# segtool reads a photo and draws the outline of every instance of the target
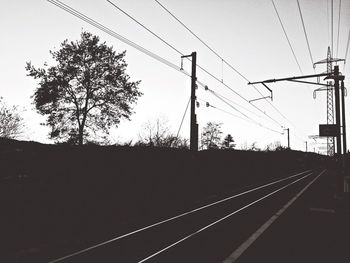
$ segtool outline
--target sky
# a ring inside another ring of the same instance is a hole
[[[91,32],[119,52],[126,51],[127,72],[133,81],[141,80],[139,87],[143,94],[135,106],[131,121],[122,120],[119,126],[111,131],[111,141],[117,142],[136,141],[148,122],[154,122],[158,119],[165,120],[172,132],[176,134],[190,96],[190,78],[66,12],[45,0],[0,0],[0,29],[3,35],[0,45],[0,75],[1,81],[0,94],[8,105],[19,105],[23,110],[22,114],[27,128],[22,139],[53,143],[48,138],[49,128],[40,124],[45,122],[45,117],[38,114],[34,107],[32,97],[39,82],[26,75],[25,64],[30,60],[35,67],[43,67],[44,62],[54,64],[48,50],[57,50],[63,40],[78,40],[83,29]],[[248,101],[262,96],[248,82],[226,65],[204,45],[191,34],[153,0],[110,0],[187,56],[197,51],[197,64],[224,82],[226,86],[197,68],[197,80],[239,106],[234,106],[244,112],[244,116],[199,86],[197,92],[199,106],[196,110],[200,132],[208,121],[221,122],[224,135],[230,133],[236,142],[238,148],[255,143],[261,148],[279,140],[283,146],[287,146],[287,135],[283,128],[289,128],[291,148],[297,150],[305,150],[305,141],[308,141],[308,151],[325,151],[325,140],[312,140],[307,137],[318,134],[318,125],[326,122],[326,92],[318,92],[315,100],[312,93],[316,86],[286,82],[280,82],[268,85],[273,91],[273,100]],[[297,76],[325,72],[326,64],[318,65],[314,71],[305,38],[296,0],[274,0],[277,9],[302,71],[298,67],[272,4],[269,0],[158,0],[170,11],[226,61],[250,81]],[[146,49],[180,67],[181,61],[180,55],[144,29],[106,1],[78,0],[64,0],[63,2]],[[331,45],[331,0],[299,0],[314,63],[327,57],[327,47]],[[333,0],[333,57],[344,58],[350,26],[350,1],[341,1],[339,36],[338,42],[339,0]],[[180,134],[189,139],[190,117],[187,112]],[[350,67],[338,64],[343,75],[349,75]],[[254,86],[265,96],[270,95],[261,84]],[[184,61],[184,69],[190,73],[191,66],[189,61]],[[345,76],[345,87],[349,87],[349,79]],[[346,108],[350,109],[349,98],[346,98]],[[205,101],[216,107],[205,107]],[[350,115],[347,109],[348,124]]]

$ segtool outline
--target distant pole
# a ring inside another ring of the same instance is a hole
[[[306,152],[308,152],[308,142],[306,141],[305,140]]]
[[[283,130],[287,130],[287,138],[288,144],[288,148],[290,148],[290,139],[289,128],[287,128]]]

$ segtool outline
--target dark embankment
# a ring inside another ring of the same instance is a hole
[[[0,224],[2,249],[0,262],[40,262],[96,243],[187,210],[229,195],[250,185],[254,185],[295,172],[317,167],[324,161],[324,157],[315,154],[291,151],[268,152],[226,151],[222,150],[198,152],[195,156],[187,150],[133,147],[97,146],[91,145],[82,147],[62,145],[46,145],[33,142],[24,142],[0,139],[0,163],[1,167],[0,184],[1,220]]]

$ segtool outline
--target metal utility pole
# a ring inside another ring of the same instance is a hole
[[[305,140],[306,152],[308,152],[308,142],[306,141]]]
[[[287,130],[287,135],[288,143],[288,147],[290,150],[290,139],[289,128],[283,130]]]
[[[183,56],[181,58],[191,57],[192,64],[191,83],[191,104],[190,131],[190,150],[196,152],[198,151],[198,127],[196,115],[195,111],[196,103],[196,79],[197,81],[196,74],[196,63],[197,53],[192,51],[191,55]]]
[[[345,94],[344,79],[341,80],[341,84],[342,102],[342,124],[343,142],[343,154],[346,154],[347,152],[346,132],[345,107]]]
[[[327,124],[334,124],[334,109],[333,100],[334,102],[333,94],[333,90],[330,86],[330,82],[327,82],[327,101],[326,99],[327,107]],[[329,156],[333,156],[335,151],[335,146],[334,137],[329,136],[328,138],[327,136],[327,153]],[[327,56],[327,73],[331,74],[332,70],[332,57],[330,49],[330,47],[328,47]]]
[[[336,129],[337,133],[336,137],[337,153],[337,154],[341,155],[342,151],[341,146],[341,135],[340,126],[341,128],[340,121],[340,101],[339,82],[339,66],[335,65],[337,66],[334,66],[334,72],[333,76],[334,82],[335,102],[336,122]]]

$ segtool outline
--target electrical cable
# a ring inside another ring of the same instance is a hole
[[[270,119],[276,123],[281,126],[284,126],[269,115],[253,104],[252,104],[245,98],[240,94],[234,90],[229,86],[225,83],[224,83],[222,78],[220,81],[219,77],[217,77],[201,66],[197,64],[196,66],[207,74],[214,79],[229,89],[235,94],[248,103],[258,110]],[[133,20],[135,22],[141,26],[168,46],[182,56],[184,56],[184,54],[177,49],[155,33],[145,26],[119,7],[114,4],[110,1],[106,0],[116,8]],[[246,78],[240,73],[230,65],[229,65],[232,69],[236,71],[239,75],[249,82],[250,81]],[[229,64],[223,60],[214,50],[210,48],[214,53],[218,56],[227,64]],[[181,22],[181,24],[185,26],[188,30],[191,30],[187,27]],[[190,60],[189,58],[186,59]],[[160,4],[158,1],[157,2]],[[192,31],[191,32],[194,34]]]
[[[179,128],[177,133],[176,138],[178,138],[181,128],[187,112],[190,102],[191,98],[189,98],[186,108],[181,121]]]
[[[332,59],[334,57],[333,48],[334,43],[332,42],[334,42],[333,33],[334,28],[333,27],[333,19],[334,21],[333,14],[333,0],[331,0],[331,55]]]
[[[62,2],[58,0],[46,0],[49,2],[55,5],[65,11],[95,27],[115,38],[116,38],[121,41],[128,45],[133,47],[139,51],[168,66],[184,74],[189,77],[191,77],[191,74],[182,69],[173,63],[148,50],[139,45],[132,41],[124,37],[112,30],[106,27],[85,15],[71,7]]]
[[[55,5],[65,11],[84,21],[106,33],[135,48],[141,52],[161,62],[166,65],[190,77],[191,75],[174,64],[150,51],[135,43],[122,36],[110,29],[106,27],[85,15],[71,7],[62,2],[58,0],[48,0],[48,2]],[[199,82],[200,86],[205,86],[204,84]]]
[[[191,74],[185,71],[181,68],[171,62],[148,50],[139,45],[132,41],[124,37],[112,30],[106,27],[98,22],[78,11],[62,2],[58,0],[46,0],[55,5],[65,11],[86,22],[91,25],[112,36],[113,37],[118,39],[126,44],[131,46],[143,53],[174,69],[184,74],[189,77],[191,77]],[[249,103],[246,99],[226,84],[221,82],[217,77],[208,72],[211,76],[244,100]],[[249,104],[263,113],[276,123],[282,127],[282,125],[253,104]],[[201,82],[197,81],[197,83],[204,87],[206,86]]]
[[[235,72],[243,79],[248,82],[250,82],[250,80],[240,72],[227,61],[212,48],[203,40],[179,19],[167,8],[157,0],[154,1],[159,5],[169,14],[186,29],[196,38],[220,59],[222,63],[223,65],[223,63],[233,70]],[[277,112],[287,121],[294,126],[294,124],[276,107],[266,98],[263,99],[270,104],[273,109]],[[255,85],[251,85],[260,95],[261,97],[265,97],[264,96]],[[223,75],[223,68],[222,70],[222,77]],[[222,83],[223,81],[223,76],[221,81]],[[280,126],[284,126],[282,125],[279,123]],[[251,102],[249,102],[252,106]],[[263,113],[266,115],[264,111]]]
[[[279,134],[284,134],[280,132],[265,126],[260,123],[253,120],[253,121],[248,120],[250,119],[243,118],[230,112],[215,106],[208,102],[204,100],[200,99],[198,99],[206,103],[208,103],[207,106],[210,107],[214,108],[220,111],[230,115],[236,118],[238,118],[249,123],[252,123],[260,127],[268,130]]]
[[[300,16],[302,23],[304,33],[306,40],[309,53],[312,64],[312,68],[314,64],[314,63],[312,55],[310,46],[307,33],[303,17],[300,5],[299,0],[297,0],[297,3],[299,11]]]
[[[125,15],[131,19],[140,26],[157,38],[169,47],[175,51],[182,56],[184,56],[184,54],[177,49],[172,45],[167,42],[162,38],[158,35],[156,34],[147,27],[133,17],[118,6],[109,0],[105,0],[108,2]]]
[[[242,74],[236,69],[231,65],[221,56],[212,48],[205,42],[196,34],[179,19],[162,4],[157,0],[154,1],[159,5],[169,14],[186,29],[196,38],[213,53],[224,63],[230,67],[239,75],[244,79],[249,82],[245,77],[243,74]]]
[[[337,46],[336,53],[336,57],[338,57],[339,40],[340,34],[340,29],[341,13],[341,0],[339,0],[339,6],[338,21],[338,26],[337,31],[338,29],[337,36]]]
[[[209,90],[214,96],[220,100],[233,109],[243,115],[246,119],[255,124],[259,126],[263,127],[267,129],[271,129],[263,125],[257,121],[256,121],[242,112],[242,111],[239,110],[231,104],[224,99],[219,96],[214,92],[210,90]]]
[[[285,36],[288,42],[288,43],[293,55],[296,62],[302,75],[303,75],[303,73],[301,69],[300,65],[296,56],[293,48],[287,34],[281,19],[275,4],[274,1],[275,0],[271,0],[272,3],[275,11],[277,15],[278,19],[283,30]]]
[[[260,118],[261,118],[263,117],[254,112],[239,104],[233,101],[217,92],[213,90],[208,88],[208,90],[210,90],[213,94],[214,92],[217,96],[221,97],[226,100],[239,107]]]
[[[349,30],[347,42],[346,50],[344,59],[345,59],[343,67],[343,71],[345,72],[346,60],[348,52],[350,39],[350,30]]]
[[[326,6],[327,14],[327,34],[328,46],[330,46],[330,31],[329,20],[330,22],[329,13],[329,0],[326,0],[326,2],[327,8]]]

